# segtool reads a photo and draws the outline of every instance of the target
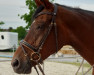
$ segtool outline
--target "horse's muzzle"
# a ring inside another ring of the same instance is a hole
[[[28,63],[27,59],[24,63],[24,61],[19,61],[19,59],[14,59],[16,60],[12,60],[11,64],[13,68],[14,71],[19,74],[27,74],[31,73],[31,65],[32,64]]]

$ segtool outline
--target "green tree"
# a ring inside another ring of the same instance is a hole
[[[21,27],[17,27],[16,32],[18,32],[18,37],[19,39],[23,39],[25,37],[26,33],[26,31],[24,27],[20,26]]]
[[[0,21],[0,25],[6,24],[2,21]]]
[[[32,16],[35,11],[37,7],[35,3],[35,0],[26,0],[26,6],[28,7],[29,11],[29,13],[25,13],[25,14],[21,16],[21,20],[22,18],[27,24],[26,28],[29,28],[30,24],[31,26],[32,21],[31,20]],[[49,1],[53,1],[55,0],[51,0]]]
[[[2,21],[0,21],[0,25],[6,24]],[[0,26],[0,31],[2,31],[1,27]]]
[[[36,8],[37,8],[34,0],[26,0],[26,6],[28,7],[29,11],[29,13],[25,13],[25,14],[21,16],[21,20],[22,18],[27,24],[26,28],[30,28],[29,27],[31,24],[32,23],[31,18]]]
[[[17,29],[13,29],[11,30],[9,31],[11,32],[17,32]]]
[[[19,40],[23,39],[26,35],[27,32],[26,31],[24,27],[20,26],[21,27],[17,27],[17,29],[11,29],[11,32],[17,32],[18,34],[18,38]]]
[[[12,31],[13,29],[14,28],[10,27],[9,26],[8,31]]]

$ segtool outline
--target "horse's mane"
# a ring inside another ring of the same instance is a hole
[[[75,8],[63,5],[62,5],[55,3],[56,5],[60,6],[65,9],[69,10],[73,12],[77,12],[81,14],[85,14],[83,15],[87,14],[93,16],[94,16],[94,12],[92,11],[86,10],[79,8]],[[33,18],[44,9],[44,6],[42,5],[38,7],[33,15]]]
[[[44,9],[44,6],[42,5],[38,7],[33,15],[33,18]]]
[[[65,9],[75,12],[77,12],[81,14],[86,14],[94,16],[94,11],[91,11],[79,8],[80,7],[76,8],[67,6],[58,4],[56,2],[56,5],[60,6]]]

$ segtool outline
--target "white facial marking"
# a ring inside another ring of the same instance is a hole
[[[35,20],[32,22],[35,23]]]

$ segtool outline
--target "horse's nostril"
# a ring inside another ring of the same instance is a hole
[[[12,64],[13,67],[15,67],[19,66],[19,61],[16,59],[15,59]]]

